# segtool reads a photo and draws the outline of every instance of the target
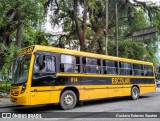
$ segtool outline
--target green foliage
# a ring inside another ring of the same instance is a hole
[[[5,62],[3,68],[1,69],[2,73],[8,73],[7,71],[10,67],[10,62],[21,49],[15,45],[17,36],[17,27],[20,23],[24,25],[22,35],[23,36],[22,47],[24,47],[35,44],[49,45],[50,43],[54,43],[54,46],[64,47],[64,45],[74,46],[71,48],[76,49],[80,43],[75,21],[74,9],[74,0],[25,0],[0,0],[0,47],[0,54],[4,55]],[[115,21],[116,17],[115,12],[115,6],[118,1],[118,5],[119,43],[119,56],[121,57],[142,60],[149,61],[157,63],[155,56],[155,54],[157,51],[156,39],[154,39],[136,42],[131,40],[132,33],[138,30],[143,29],[150,26],[155,26],[158,28],[160,25],[160,11],[153,6],[154,10],[147,6],[141,7],[144,5],[135,5],[131,4],[128,0],[124,1],[120,0],[115,1],[113,0],[109,0],[109,29],[108,36],[109,34],[108,53],[109,55],[116,56],[116,46]],[[105,54],[104,48],[105,44],[105,34],[98,30],[102,30],[105,28],[106,6],[106,1],[100,0],[90,0],[88,6],[86,26],[86,38],[85,42],[86,46],[86,50],[102,54]],[[67,33],[65,35],[61,35],[56,38],[52,38],[51,35],[46,33],[41,30],[45,17],[44,13],[47,11],[43,8],[49,4],[52,6],[48,8],[52,11],[52,26],[62,26],[63,31]],[[77,13],[78,23],[82,31],[83,24],[83,14],[86,1],[84,0],[78,0],[78,9]],[[149,19],[145,10],[149,10]],[[94,46],[95,47],[90,47],[93,40]],[[99,32],[99,39],[96,38],[98,32]],[[9,37],[10,41],[7,40]],[[8,38],[5,38],[7,35]]]
[[[10,80],[9,82],[8,80],[7,82],[3,80],[4,81],[0,81],[0,94],[2,90],[3,91],[6,90],[9,91],[11,84]]]
[[[119,22],[118,20],[119,28],[119,49],[120,53],[119,56],[122,57],[140,60],[150,61],[156,63],[158,63],[156,59],[155,54],[157,51],[156,39],[152,40],[153,39],[136,42],[135,42],[131,40],[131,35],[132,37],[133,32],[149,27],[152,25],[156,26],[156,27],[160,26],[159,18],[160,14],[160,13],[156,7],[152,9],[153,5],[152,7],[147,4],[134,5],[128,1],[123,1],[119,0],[115,1],[109,0],[109,17],[108,15],[109,21],[109,34],[108,32],[109,38],[108,49],[109,53],[107,54],[111,55],[116,56],[116,44],[115,39],[116,41],[115,21],[116,17],[115,12],[115,6],[118,1],[118,16]],[[79,44],[77,33],[77,29],[75,23],[73,11],[74,11],[74,0],[68,0],[64,1],[62,0],[58,0],[57,3],[53,2],[54,7],[55,5],[55,10],[52,17],[53,22],[53,26],[58,25],[62,25],[63,30],[68,33],[68,34],[64,36],[60,36],[58,40],[57,38],[58,43],[69,44],[73,39],[78,41],[76,43],[76,41],[72,43],[73,45],[78,43]],[[90,0],[88,8],[87,18],[86,37],[86,45],[88,45],[88,50],[86,51],[91,51],[90,45],[92,45],[90,43],[98,31],[99,28],[105,28],[105,19],[106,1],[92,0]],[[95,51],[93,52],[104,54],[105,52],[103,49],[99,50],[99,49],[101,45],[101,48],[105,46],[105,34],[101,34],[100,39],[97,39],[94,43],[94,47]],[[84,9],[85,1],[78,0],[79,4],[78,17],[78,21],[80,25],[81,28],[83,24],[83,13]],[[147,15],[147,11],[148,9],[148,13]]]
[[[27,24],[26,22],[30,20],[31,21],[32,19],[32,23],[33,23],[37,24],[37,20],[43,18],[43,13],[44,11],[43,6],[46,1],[47,0],[0,0],[0,15],[1,13],[0,22],[0,28],[8,24],[9,23],[14,22],[11,24],[16,24],[17,22],[21,22],[25,24]],[[18,11],[19,15],[15,17],[18,17],[17,21],[12,21],[12,18],[14,14],[14,12]]]
[[[144,42],[138,41],[132,41],[131,39],[127,39],[125,40],[120,40],[119,43],[119,56],[125,58],[140,60],[145,61],[153,62],[154,64],[158,63],[156,58],[155,55],[157,49],[157,45],[153,45],[153,43],[151,43],[151,44],[147,46],[147,44],[142,43]],[[109,55],[114,55],[112,56],[116,55],[116,46],[115,41],[111,40],[109,42],[110,45],[108,49],[109,53]]]
[[[30,26],[26,27],[26,28],[23,34],[23,47],[24,47],[36,44],[45,45],[49,45],[48,40],[52,39],[51,38],[51,35],[44,32],[44,31],[37,29],[36,29],[32,27],[28,27]]]
[[[42,31],[39,29],[42,28],[42,21],[43,23],[45,17],[44,14],[44,4],[48,1],[46,0],[0,0],[0,45],[2,45],[0,49],[0,53],[3,58],[1,58],[1,62],[3,60],[2,64],[0,66],[0,70],[6,72],[6,69],[8,69],[8,63],[15,53],[17,53],[17,49],[16,44],[18,45],[18,41],[19,43],[21,42],[22,43],[22,47],[34,44],[39,44],[48,45],[47,37],[45,37],[49,35],[47,34],[46,34]],[[17,33],[17,32],[19,28],[17,27],[21,24],[23,25],[22,32],[18,34]],[[23,39],[22,41],[17,39],[19,35],[21,35]],[[15,47],[12,46],[15,45]],[[3,65],[3,70],[2,68]]]
[[[15,57],[16,53],[20,53],[21,49],[21,48],[18,47],[13,44],[9,45],[8,48],[7,46],[5,50],[7,51],[3,54],[5,54],[5,63],[2,69],[1,70],[1,75],[4,76],[8,75],[9,72],[8,71],[10,70],[11,66],[11,64],[13,60]]]

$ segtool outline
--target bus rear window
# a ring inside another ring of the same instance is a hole
[[[153,76],[153,70],[152,66],[144,65],[144,75],[147,76]]]

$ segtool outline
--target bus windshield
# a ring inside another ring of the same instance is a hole
[[[28,77],[29,67],[30,63],[31,55],[26,55],[24,56],[23,56],[15,60],[13,66],[13,80],[12,84],[18,84],[25,83],[26,82]]]

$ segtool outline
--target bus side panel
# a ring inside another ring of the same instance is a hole
[[[102,98],[108,97],[107,96],[107,89],[103,88],[101,89],[95,89],[94,92],[95,92],[94,95],[95,99]]]
[[[48,101],[50,101],[51,91],[48,90],[51,90],[50,86],[42,87],[44,86],[41,87],[31,87],[31,91],[32,90],[30,94],[32,95],[30,95],[31,101],[31,105],[43,104],[47,104],[51,102]]]
[[[51,94],[50,103],[59,103],[60,99],[60,95],[61,91],[57,91],[59,90],[55,91],[52,91]]]
[[[80,86],[79,93],[79,100],[85,100],[85,92],[83,88],[81,87]]]
[[[60,101],[60,97],[62,90],[66,87],[64,86],[54,86],[50,87],[52,88],[51,94],[50,103],[59,103]]]
[[[116,87],[112,86],[114,87],[109,87],[108,89],[108,93],[107,97],[114,97],[119,96],[123,96],[123,88],[121,87]]]
[[[83,87],[84,91],[84,100],[98,99],[102,98],[106,98],[107,96],[107,90],[106,85],[87,85]]]
[[[84,88],[84,99],[87,100],[95,99],[94,87],[91,85],[84,85],[83,90]]]
[[[103,98],[107,97],[107,86],[105,85],[96,85],[92,86],[93,90],[92,89],[93,93],[93,98],[96,99]]]
[[[141,86],[140,89],[140,94],[144,94],[152,92],[155,92],[156,90],[155,86],[154,85],[150,86],[152,85],[144,85],[146,86]]]
[[[124,96],[130,96],[131,94],[131,86],[124,86]]]

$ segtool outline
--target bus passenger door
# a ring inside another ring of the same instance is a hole
[[[48,55],[44,55],[36,54],[35,59],[33,71],[33,73],[31,85],[31,105],[42,104],[49,104],[51,99],[51,93],[53,85],[53,83],[55,80],[55,64],[56,58],[54,56]]]
[[[44,104],[46,104],[50,103],[50,91],[47,91],[51,88],[49,87],[44,87],[46,88],[38,87],[31,87],[31,105]]]

